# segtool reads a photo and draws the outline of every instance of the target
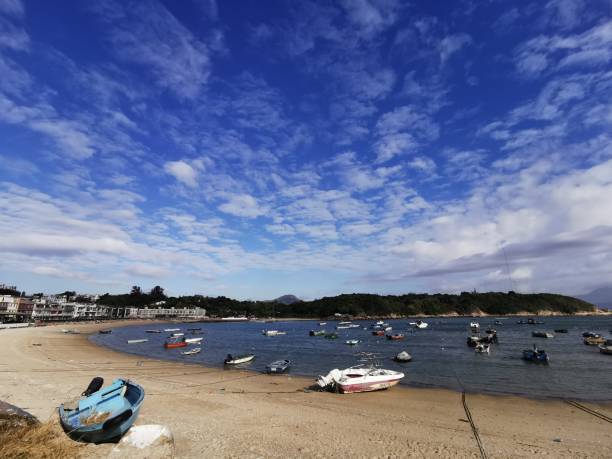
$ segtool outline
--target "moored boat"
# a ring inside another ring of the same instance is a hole
[[[134,344],[143,343],[148,341],[148,339],[130,339],[132,340],[127,340],[127,344]]]
[[[151,329],[152,330],[147,330],[144,332],[152,334],[155,333],[159,333],[163,332],[161,330],[157,330]]]
[[[530,361],[538,363],[549,363],[549,357],[546,351],[538,349],[534,343],[533,349],[523,350],[522,356],[523,360]]]
[[[420,320],[415,321],[417,322],[411,322],[408,324],[418,329],[424,329],[428,327],[428,323],[424,322]]]
[[[290,360],[286,359],[282,360],[278,360],[271,363],[266,366],[266,372],[269,373],[282,373],[286,371],[290,366]]]
[[[383,336],[385,335],[385,331],[383,330],[376,330],[372,332],[372,335],[377,336]]]
[[[204,339],[201,337],[197,337],[199,338],[186,338],[185,341],[188,344],[199,343]]]
[[[277,330],[262,330],[262,334],[269,337],[273,336],[286,335],[286,332]]]
[[[586,337],[583,341],[585,345],[601,345],[606,343],[606,339],[600,335],[594,335],[596,336],[592,336]]]
[[[319,322],[319,326],[322,326],[327,325],[327,322]]]
[[[110,329],[101,329],[103,330],[99,330],[99,334],[111,334],[112,332],[112,330]]]
[[[312,336],[324,336],[326,333],[326,331],[324,330],[310,330],[309,335]]]
[[[392,334],[386,335],[386,338],[389,340],[401,340],[405,339],[405,335],[400,333],[394,333],[396,334]]]
[[[604,354],[612,355],[612,345],[608,345],[600,344],[598,347],[601,353]]]
[[[480,331],[480,326],[478,322],[470,322],[470,329],[472,333],[479,333]]]
[[[400,351],[394,358],[394,360],[398,362],[408,362],[412,360],[412,358],[410,354],[406,351]]]
[[[345,341],[345,344],[350,345],[356,345],[360,343],[361,342],[357,339],[353,339]]]
[[[174,332],[182,330],[179,328],[168,328],[163,330],[165,331],[163,332]]]
[[[533,332],[532,333],[532,337],[549,338],[553,338],[554,336],[554,334],[549,332],[539,331],[535,331]]]
[[[197,347],[188,351],[184,351],[180,353],[183,355],[193,355],[197,354],[201,352],[201,348],[199,347]]]
[[[224,364],[229,365],[236,365],[248,362],[254,359],[255,355],[253,354],[243,354],[235,356],[231,354],[228,354],[224,361]]]
[[[557,333],[568,333],[568,330],[566,329],[555,329],[554,332]]]
[[[191,332],[196,331],[201,331],[202,329],[202,327],[198,327],[194,328],[187,328],[187,330]]]
[[[169,349],[176,348],[185,347],[188,345],[187,344],[184,337],[182,336],[173,336],[175,337],[170,337],[166,340],[164,344],[164,348]]]
[[[94,378],[80,400],[72,406],[67,403],[62,404],[58,410],[61,426],[68,436],[74,440],[94,443],[115,442],[129,429],[138,416],[145,395],[144,390],[140,385],[125,379],[116,379],[110,386],[102,388],[103,378]]]
[[[400,380],[404,377],[403,373],[391,370],[372,367],[354,367],[343,370],[335,369],[331,371],[325,376],[318,376],[317,383],[322,389],[334,390],[341,393],[351,393],[366,392],[386,389],[398,384]]]
[[[488,344],[480,343],[476,345],[475,350],[476,353],[484,353],[489,354],[490,350],[490,345]]]

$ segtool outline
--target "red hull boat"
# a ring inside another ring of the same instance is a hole
[[[378,331],[374,331],[371,333],[375,336],[383,336],[385,335],[385,331],[383,330],[376,330]]]

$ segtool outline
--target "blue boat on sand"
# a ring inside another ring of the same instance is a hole
[[[523,350],[523,360],[530,361],[538,363],[543,363],[548,364],[549,360],[548,354],[543,350],[538,349],[535,344],[532,349]]]
[[[144,389],[139,385],[125,379],[116,379],[110,386],[102,388],[103,378],[94,378],[80,400],[75,405],[63,404],[59,407],[59,415],[61,424],[64,430],[73,440],[87,442],[96,443],[117,442],[135,421],[144,399]]]

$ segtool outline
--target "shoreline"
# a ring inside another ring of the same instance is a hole
[[[445,457],[479,457],[478,448],[461,402],[461,393],[446,389],[405,387],[371,393],[344,395],[305,391],[310,378],[287,375],[275,376],[235,369],[228,370],[192,364],[159,360],[116,351],[90,341],[89,336],[109,323],[74,324],[81,334],[62,334],[60,324],[0,332],[0,346],[8,351],[0,355],[0,399],[24,409],[42,420],[54,416],[54,409],[62,401],[81,392],[94,376],[104,376],[106,383],[119,376],[135,379],[146,388],[145,402],[137,424],[165,424],[174,432],[177,457],[228,456],[255,457],[345,457],[349,451],[358,456]],[[609,424],[555,399],[533,399],[503,394],[490,395],[468,393],[466,399],[487,453],[499,457],[530,457],[541,454],[557,457],[612,457],[612,445],[600,442],[609,436]],[[104,455],[109,445],[89,446],[84,449],[88,458]],[[612,417],[612,403],[587,403],[589,407]],[[138,321],[113,321],[114,327],[136,325]]]

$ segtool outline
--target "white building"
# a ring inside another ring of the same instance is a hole
[[[167,308],[159,307],[155,308],[149,307],[143,308],[128,308],[126,312],[126,317],[131,318],[145,319],[164,318],[202,318],[206,316],[206,309],[202,308]]]

